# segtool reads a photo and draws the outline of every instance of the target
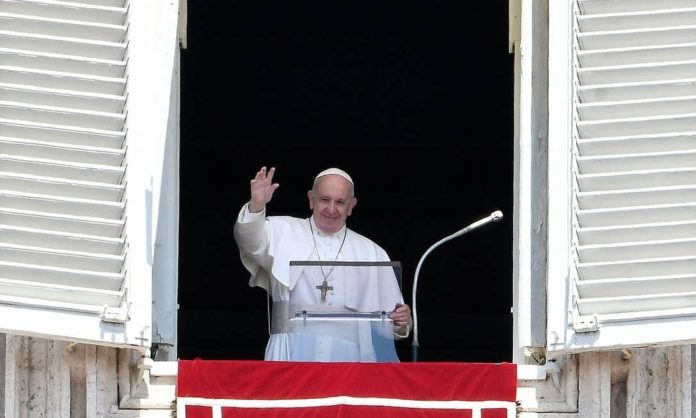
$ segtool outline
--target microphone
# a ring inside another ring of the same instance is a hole
[[[412,303],[413,325],[412,358],[413,363],[418,361],[418,350],[419,346],[418,331],[417,306],[416,295],[417,286],[420,269],[426,257],[437,247],[444,243],[467,233],[473,230],[492,222],[497,222],[503,218],[503,214],[501,210],[496,210],[486,217],[477,221],[458,231],[440,240],[427,249],[421,258],[418,264],[415,272],[412,293]]]

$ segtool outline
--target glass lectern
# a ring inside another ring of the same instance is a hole
[[[397,303],[402,303],[401,284],[401,266],[399,262],[345,262],[291,261],[290,266],[290,279],[289,300],[285,303],[274,303],[273,322],[282,322],[273,326],[287,331],[290,360],[304,361],[398,362],[393,339],[405,334],[405,330],[395,328],[390,316]]]

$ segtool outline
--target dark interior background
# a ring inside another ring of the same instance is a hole
[[[232,232],[236,212],[248,199],[248,182],[261,165],[277,167],[276,180],[281,184],[267,212],[309,217],[306,194],[317,171],[335,165],[348,171],[355,181],[358,204],[348,225],[374,240],[403,265],[404,298],[410,304],[413,276],[420,257],[435,242],[499,208],[506,214],[504,220],[449,242],[432,253],[421,268],[418,292],[421,361],[471,361],[494,362],[511,360],[513,141],[513,56],[508,53],[508,0],[493,0],[475,3],[458,1],[318,1],[209,0],[188,2],[188,48],[182,51],[180,266],[179,270],[179,358],[232,359],[262,359],[267,336],[265,291],[247,286],[248,274],[240,263]],[[397,343],[402,361],[410,361],[410,340]]]

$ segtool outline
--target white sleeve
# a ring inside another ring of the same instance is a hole
[[[268,235],[267,224],[264,210],[260,213],[249,213],[248,209],[245,205],[240,211],[234,226],[234,237],[240,252],[240,257],[242,262],[245,267],[251,274],[249,284],[252,286],[260,286],[266,289],[269,289],[269,273],[274,259],[268,254],[270,242]]]
[[[246,203],[243,207],[238,216],[237,223],[249,223],[257,221],[265,217],[266,212],[264,208],[261,212],[255,213],[250,212],[248,208],[249,203]]]
[[[412,326],[412,318],[410,318],[408,324],[398,327],[395,326],[393,332],[395,341],[396,340],[403,339],[408,337],[410,333]]]

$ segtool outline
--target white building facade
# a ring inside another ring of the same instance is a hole
[[[510,49],[515,55],[515,103],[514,360],[519,366],[519,417],[691,417],[696,307],[696,0],[510,0]],[[178,241],[179,48],[185,44],[185,2],[106,0],[0,0],[0,355],[0,417],[152,417],[173,415],[176,372],[176,305]]]

